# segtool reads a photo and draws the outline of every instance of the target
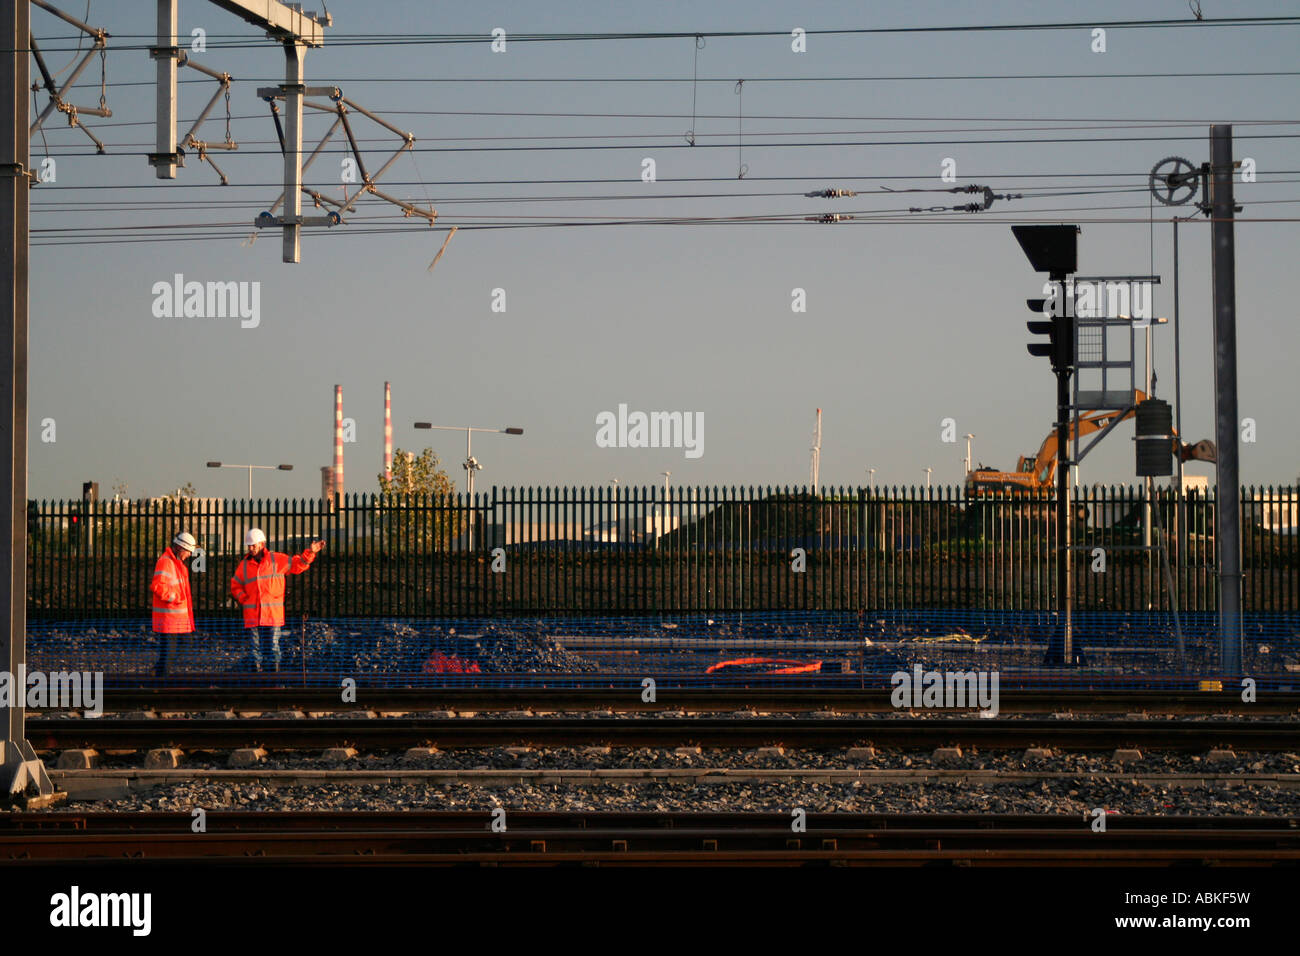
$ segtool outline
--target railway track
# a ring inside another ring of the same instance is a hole
[[[535,710],[560,711],[607,710],[628,712],[673,709],[720,712],[748,709],[772,712],[834,711],[863,713],[895,711],[888,688],[831,687],[823,688],[724,687],[713,689],[660,687],[655,702],[644,702],[640,685],[622,688],[576,688],[492,689],[458,688],[358,688],[358,704],[372,710],[409,711],[415,710],[490,711]],[[1001,689],[1000,708],[1003,713],[1054,713],[1058,712],[1125,713],[1148,711],[1169,714],[1239,713],[1276,715],[1300,713],[1300,693],[1270,691],[1248,704],[1235,691],[1133,690],[1059,690]],[[106,696],[115,710],[124,711],[306,710],[323,711],[341,707],[338,687],[108,687]]]
[[[325,717],[292,719],[270,718],[45,719],[27,722],[27,738],[39,750],[90,748],[104,751],[175,747],[187,750],[223,750],[260,745],[273,749],[318,749],[341,746],[387,749],[424,745],[470,748],[523,744],[546,747],[606,745],[628,747],[674,747],[688,745],[735,748],[781,745],[814,749],[866,744],[897,748],[929,748],[956,744],[993,750],[1039,746],[1070,750],[1102,750],[1129,747],[1190,752],[1218,748],[1252,751],[1286,751],[1300,748],[1300,720],[1223,720],[1192,722],[1176,720],[1080,719],[1067,720],[891,717],[887,718],[649,718],[641,717],[423,718],[391,717],[370,719]]]
[[[364,866],[380,864],[549,866],[570,863],[613,865],[695,864],[765,866],[827,865],[1086,865],[1131,866],[1220,864],[1266,866],[1300,862],[1300,821],[1293,817],[1109,817],[1102,833],[1081,817],[1057,815],[917,814],[807,814],[799,831],[793,828],[790,815],[770,813],[507,812],[413,811],[405,812],[209,812],[203,832],[195,833],[190,813],[0,814],[0,865],[145,861],[187,864],[251,858],[280,865],[321,864]]]

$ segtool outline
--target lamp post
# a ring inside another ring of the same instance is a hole
[[[414,428],[422,429],[464,431],[466,435],[466,460],[461,464],[467,473],[467,505],[473,510],[474,478],[475,472],[483,468],[472,455],[472,432],[497,433],[511,435],[523,435],[523,429],[518,427],[494,428],[471,426],[441,426],[426,422],[414,422]],[[467,550],[473,550],[473,515],[471,514],[467,532]]]
[[[268,465],[250,465],[223,463],[219,461],[208,461],[206,464],[208,468],[232,468],[248,470],[248,495],[250,502],[253,496],[252,485],[253,470],[271,470],[292,471],[294,466],[290,464]]]
[[[975,435],[971,433],[966,433],[965,438],[967,443],[966,456],[966,473],[969,474],[972,469],[972,464],[973,460],[972,455],[971,443]]]
[[[931,486],[931,474],[934,468],[928,467],[923,469],[926,475],[926,489],[929,490]]]

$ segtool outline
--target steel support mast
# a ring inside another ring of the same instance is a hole
[[[1216,502],[1219,554],[1220,663],[1225,677],[1239,677],[1242,666],[1241,597],[1242,590],[1240,506],[1235,295],[1234,178],[1231,125],[1212,125],[1210,133],[1213,294],[1216,398],[1215,411],[1218,456]]]
[[[7,620],[0,629],[0,663],[6,668],[11,697],[0,709],[4,737],[0,741],[0,797],[26,793],[52,794],[50,777],[25,736],[26,549],[28,337],[29,293],[29,190],[33,180],[29,166],[29,0],[0,0],[0,28],[7,51],[0,66],[0,248],[0,319],[4,326],[0,339],[0,422],[8,465],[0,471],[0,602],[7,608]]]

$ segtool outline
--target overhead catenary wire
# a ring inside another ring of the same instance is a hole
[[[913,118],[893,118],[866,122],[937,122],[945,124],[936,128],[911,128],[902,130],[776,129],[745,135],[742,101],[738,101],[735,139],[724,132],[696,131],[697,103],[694,91],[700,83],[735,83],[738,99],[746,82],[782,83],[887,81],[891,79],[904,80],[1038,79],[1065,78],[1093,79],[1201,75],[1208,77],[1279,75],[1300,75],[1300,71],[1251,71],[1191,73],[1101,73],[1071,74],[1063,73],[905,74],[873,76],[752,76],[738,82],[729,77],[699,77],[699,52],[706,36],[788,36],[788,30],[773,31],[720,31],[715,34],[690,33],[604,34],[536,34],[535,39],[626,39],[693,38],[694,66],[690,80],[680,76],[623,77],[562,76],[558,77],[404,77],[387,75],[352,78],[329,77],[332,83],[456,82],[623,83],[692,82],[692,126],[688,143],[680,142],[681,133],[572,132],[537,135],[450,136],[424,137],[424,144],[410,150],[442,155],[506,152],[548,152],[681,149],[694,147],[738,149],[738,178],[747,178],[742,148],[746,145],[759,149],[858,148],[906,146],[961,145],[1033,145],[1201,140],[1203,134],[1198,131],[1178,136],[1179,126],[1191,126],[1195,121],[1176,122],[1168,118],[1142,122],[1127,118],[1114,119],[1101,125],[1080,119],[1065,123],[1057,119],[987,118],[984,122],[1020,124],[993,128],[970,125],[982,121],[964,116],[943,119]],[[685,201],[709,198],[731,200],[747,198],[730,194],[710,195],[667,194],[626,197],[545,196],[532,198],[501,196],[458,197],[440,194],[439,203],[454,211],[457,204],[511,202],[566,202],[581,206],[587,203],[653,199],[660,202]],[[570,180],[434,181],[424,179],[416,165],[416,178],[408,183],[390,183],[393,187],[414,186],[424,191],[427,203],[430,189],[440,190],[463,185],[504,185],[562,183],[594,188],[604,183],[628,183],[628,179],[575,178]],[[925,33],[958,30],[1002,30],[1016,26],[990,24],[933,28],[866,28],[841,31],[807,30],[812,35],[835,33]],[[482,42],[486,37],[477,35],[449,36],[357,34],[353,39],[408,43],[447,40],[451,42]],[[906,181],[906,176],[843,176],[827,177],[783,176],[749,178],[751,182],[798,181]],[[521,111],[500,111],[496,114],[473,111],[385,111],[399,115],[529,115]],[[247,148],[272,145],[269,140],[240,137],[248,156],[278,154],[280,150]],[[1300,134],[1260,130],[1257,134],[1243,134],[1240,139],[1282,140],[1300,138]],[[1300,25],[1300,17],[1233,19],[1239,25],[1243,22]],[[1055,29],[1106,26],[1100,22],[1084,24],[1021,24],[1023,29]],[[802,127],[816,121],[809,117],[784,114],[766,114],[774,117],[763,122],[799,122]],[[147,148],[153,144],[114,143],[109,146],[121,158],[141,155],[128,151],[136,147]],[[1082,137],[1033,135],[1018,137],[990,135],[1008,132],[1042,133],[1053,132],[1080,132],[1088,135]],[[662,183],[722,182],[734,180],[723,176],[668,179]],[[248,201],[241,199],[209,201],[205,209],[245,207]],[[265,39],[230,33],[233,39],[264,50]],[[1101,190],[1072,190],[1077,195],[1097,194],[1122,188],[1138,191],[1142,186],[1114,186]],[[1259,127],[1292,127],[1299,121],[1287,119],[1278,121],[1256,121]],[[1124,21],[1115,25],[1132,26],[1140,23],[1191,26],[1183,21]],[[1098,135],[1099,131],[1110,133],[1159,129],[1160,135]],[[135,207],[136,212],[170,212],[166,203]],[[521,226],[531,225],[530,217],[515,214],[501,217]],[[85,156],[86,152],[54,150],[51,157],[74,158]],[[592,114],[620,118],[635,116],[671,117],[676,114]],[[855,214],[864,218],[889,214],[890,210],[869,210]],[[583,114],[550,112],[537,115],[575,119]],[[1146,172],[1134,174],[1108,174],[1117,180],[1129,175],[1141,182]],[[115,41],[113,54],[129,52],[129,46]],[[964,175],[963,180],[993,181],[996,177]],[[997,189],[1017,189],[998,177]],[[1029,195],[1030,200],[1050,195],[1043,189]],[[331,40],[346,41],[350,35],[331,33]],[[360,144],[374,142],[364,138],[351,144],[355,154]],[[344,148],[330,148],[324,152],[347,155]],[[711,222],[740,221],[739,217],[718,218]],[[576,224],[585,217],[570,215],[569,221]],[[640,220],[618,217],[618,221],[632,224]],[[751,221],[767,221],[770,216],[754,216]],[[522,40],[530,35],[517,33],[511,39]],[[242,221],[237,227],[242,233],[248,229]],[[221,35],[209,34],[209,40],[219,40]],[[953,133],[973,134],[954,139]],[[858,139],[833,139],[829,137],[862,137]],[[73,209],[65,206],[60,212],[73,213]],[[799,142],[780,142],[784,139],[798,138]],[[901,136],[920,136],[916,139],[893,138]],[[647,220],[661,225],[668,220]],[[232,121],[243,122],[244,117],[232,117]],[[279,183],[266,183],[265,187],[277,187]],[[478,213],[479,220],[486,220],[486,214]],[[127,85],[153,86],[145,82]],[[826,121],[843,121],[837,116]],[[470,221],[467,226],[484,225]],[[113,207],[98,207],[105,212]],[[130,38],[119,34],[117,40]],[[240,184],[259,187],[264,184]],[[249,116],[248,122],[260,117]],[[1227,19],[1215,25],[1226,25]],[[1105,207],[1083,207],[1094,210]]]
[[[441,201],[448,205],[542,203],[567,202],[575,203],[698,200],[747,200],[751,199],[809,197],[806,191],[748,189],[728,192],[648,193],[642,191],[614,194],[569,193],[564,195],[539,195],[444,196]],[[148,209],[245,207],[250,199],[242,198],[195,200],[181,198],[137,200],[32,199],[32,205],[56,212],[86,210],[139,210]],[[1018,194],[1018,198],[1029,200],[1075,196],[1110,196],[1131,193],[1147,194],[1150,190],[1144,180],[1133,185],[1117,184],[1080,189],[1073,185],[1040,187]],[[858,197],[901,195],[911,193],[947,193],[964,191],[968,188],[919,187],[903,188],[882,187],[879,191],[859,191]],[[1297,178],[1259,179],[1254,185],[1255,191],[1265,187],[1299,183]],[[421,179],[405,185],[425,185]],[[1255,198],[1252,203],[1276,201]],[[1027,189],[1013,185],[998,188]],[[254,189],[246,184],[243,189]]]
[[[808,76],[798,75],[747,76],[746,81],[752,83],[828,83],[976,81],[1055,80],[1242,78],[1285,77],[1300,75],[1300,71],[1288,70],[1217,71],[1194,71],[1079,73],[901,74]],[[520,77],[499,76],[485,77],[459,76],[391,76],[329,77],[335,85],[368,84],[526,84],[534,86],[549,83],[578,84],[677,84],[702,83],[735,84],[735,77],[700,77],[696,80],[680,76],[610,76],[562,77],[541,75]],[[242,77],[243,82],[262,85],[279,83],[282,77]],[[115,87],[153,87],[155,83],[147,81],[122,81],[111,85]],[[177,84],[188,85],[204,81],[184,79]],[[115,47],[105,51],[110,54],[123,52],[121,48]]]
[[[1043,217],[1010,217],[990,215],[986,216],[971,216],[965,219],[927,219],[916,217],[862,218],[836,224],[836,228],[873,225],[979,225],[1004,227],[1008,225],[1041,223],[1050,224],[1059,222],[1059,216]],[[139,238],[105,237],[93,239],[69,239],[32,242],[32,246],[91,245],[110,245],[149,242],[204,241],[236,241],[246,234],[248,228],[243,226],[243,232],[216,235],[188,234]],[[657,222],[647,221],[474,224],[457,226],[459,231],[480,231],[555,228],[662,226],[679,227],[685,223],[665,220]],[[387,228],[373,228],[349,231],[337,228],[313,234],[314,238],[335,238],[390,235],[397,238],[413,235],[409,227],[395,225]],[[1079,224],[1147,225],[1148,217],[1108,217],[1076,217]],[[1234,221],[1247,224],[1300,223],[1300,217],[1238,217]],[[779,220],[765,224],[773,226],[800,226],[828,228],[821,224],[807,221]],[[763,224],[754,222],[700,221],[692,225],[720,227]],[[431,230],[420,230],[418,235],[427,236]]]
[[[1041,138],[1008,137],[983,139],[879,140],[841,140],[806,142],[744,142],[740,137],[730,142],[688,144],[684,142],[485,146],[411,146],[409,151],[436,154],[516,152],[613,151],[732,149],[746,144],[752,149],[797,149],[839,147],[953,146],[962,145],[1065,145],[1095,143],[1140,142],[1200,142],[1205,136],[1189,133],[1184,135],[1154,136],[1055,137]],[[1300,132],[1294,133],[1248,134],[1234,137],[1235,140],[1281,140],[1300,139]],[[135,146],[105,145],[116,149],[119,156],[149,156],[148,152],[131,152]],[[242,155],[279,155],[281,150],[277,149],[241,150]],[[345,146],[323,149],[323,153],[344,154],[348,152]],[[82,152],[55,152],[56,157],[85,156],[90,154]]]
[[[561,219],[507,215],[497,217],[481,215],[453,226],[458,229],[572,227],[587,225],[716,225],[803,224],[809,220],[805,212],[734,216],[657,216],[637,217],[615,216],[572,216]],[[169,224],[145,224],[97,229],[78,227],[33,229],[34,236],[64,237],[76,233],[85,242],[93,244],[100,241],[117,242],[123,232],[152,232],[165,233],[162,239],[189,238],[222,229],[229,230],[224,237],[231,238],[247,233],[248,223],[239,221],[225,221],[179,227]],[[939,213],[915,221],[952,223],[976,219],[1010,223],[1043,221],[1043,214],[1081,211],[1102,212],[1144,208],[1139,203],[1113,206],[1063,207],[1034,210],[1028,215],[983,215],[954,219],[951,213]],[[848,210],[844,224],[873,222],[907,222],[898,215],[906,209]],[[1147,223],[1153,221],[1151,217],[1095,217],[1080,222],[1116,222]],[[356,235],[374,234],[373,227],[349,230],[345,227],[336,227],[318,235],[351,234]],[[1294,217],[1242,217],[1243,222],[1294,222],[1300,220]],[[396,220],[401,218],[393,214],[352,217],[359,221]],[[1300,199],[1273,200],[1277,203],[1300,203]]]
[[[826,173],[818,172],[747,177],[746,182],[829,182],[912,181],[934,176],[920,173],[868,174],[857,172]],[[631,176],[535,179],[491,179],[429,180],[424,182],[431,186],[570,185],[626,185],[634,180]],[[981,170],[962,177],[974,180],[1068,179],[1110,179],[1140,176],[1144,181],[1149,171],[1030,172],[996,173]],[[151,183],[124,182],[86,185],[62,184],[52,187],[61,191],[78,190],[103,190],[115,192],[128,189],[145,189],[157,191],[158,187]],[[283,184],[277,180],[243,183],[226,187],[213,183],[198,182],[186,185],[186,189],[203,189],[278,188]],[[736,182],[733,176],[696,176],[692,177],[660,177],[659,185],[689,183]],[[421,181],[388,181],[390,185],[421,186]],[[1300,169],[1276,170],[1276,174],[1300,174]]]
[[[822,28],[805,28],[807,36],[844,36],[1065,31],[1084,29],[1211,29],[1253,27],[1294,26],[1300,24],[1300,16],[1276,16],[1199,18],[1153,18],[1122,20],[1060,21],[971,24],[947,24],[927,26],[889,26]],[[508,35],[510,42],[596,42],[640,40],[677,40],[689,38],[788,38],[792,33],[788,27],[762,30],[558,32],[521,32]],[[488,43],[494,38],[491,34],[346,33],[340,31],[331,33],[330,46],[417,45],[447,45]],[[265,40],[257,41],[245,34],[210,32],[208,36],[209,45],[217,44],[226,49],[244,46],[265,47]],[[118,34],[118,40],[137,39],[149,42],[153,37],[147,34]]]

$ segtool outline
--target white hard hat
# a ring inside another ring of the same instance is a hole
[[[266,537],[262,530],[257,528],[251,528],[244,536],[244,547],[250,547],[257,543],[266,543]]]
[[[197,548],[196,540],[189,532],[181,531],[176,534],[172,541],[172,547],[191,552],[196,552]]]

